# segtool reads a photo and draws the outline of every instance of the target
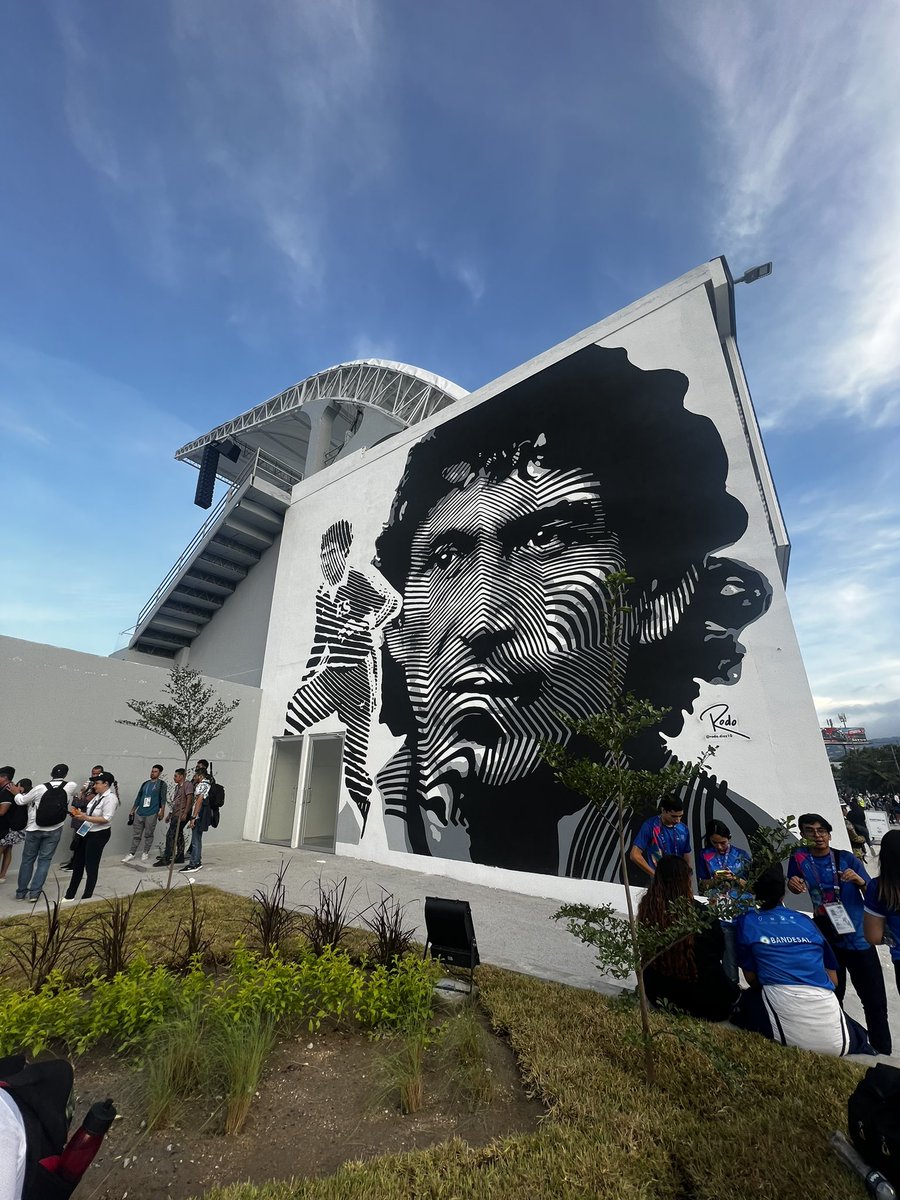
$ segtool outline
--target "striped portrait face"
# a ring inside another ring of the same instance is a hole
[[[598,479],[578,468],[567,470],[542,466],[537,455],[531,462],[519,462],[512,473],[501,476],[463,464],[445,473],[449,488],[413,532],[401,616],[386,635],[393,657],[403,666],[416,725],[420,782],[426,791],[446,774],[477,777],[484,784],[501,785],[528,773],[540,762],[540,741],[566,734],[559,712],[587,716],[607,703],[612,650],[604,640],[604,577],[625,566],[615,531],[607,527]]]

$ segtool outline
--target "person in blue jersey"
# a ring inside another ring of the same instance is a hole
[[[898,991],[900,991],[900,829],[889,830],[881,839],[879,856],[880,872],[878,878],[870,881],[866,888],[864,902],[864,935],[871,946],[889,944]]]
[[[871,879],[861,861],[848,851],[834,849],[831,845],[832,825],[818,813],[805,813],[798,818],[799,833],[808,845],[791,852],[788,871],[788,889],[794,894],[808,894],[813,906],[813,920],[833,950],[838,966],[837,997],[843,1003],[848,974],[862,1004],[871,1043],[880,1054],[891,1054],[892,1044],[883,971],[876,951],[867,941],[863,932],[864,906],[863,894]]]
[[[776,864],[761,875],[755,884],[758,907],[738,916],[734,922],[738,960],[749,987],[742,994],[731,1020],[736,1026],[788,1045],[836,1056],[852,1053],[874,1053],[863,1028],[844,1013],[837,998],[838,963],[826,938],[808,916],[784,907],[785,881],[782,865]]]
[[[707,825],[704,845],[697,856],[697,875],[701,893],[706,895],[711,905],[715,907],[717,902],[726,900],[749,907],[752,902],[752,894],[746,889],[752,863],[748,852],[732,845],[730,828],[720,820],[710,820]],[[738,983],[738,969],[735,948],[733,921],[727,917],[720,917],[725,945],[723,967],[729,978]]]
[[[630,859],[639,869],[649,876],[653,876],[661,859],[667,855],[683,858],[689,865],[692,848],[689,830],[683,822],[683,801],[674,794],[662,800],[659,813],[647,819],[638,831],[631,848]]]

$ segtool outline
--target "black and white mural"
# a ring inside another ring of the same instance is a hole
[[[344,770],[347,788],[364,819],[374,798],[383,806],[389,848],[522,871],[605,880],[615,879],[614,848],[607,824],[556,781],[539,756],[541,740],[568,735],[559,713],[582,716],[604,708],[611,655],[622,664],[628,689],[670,710],[663,724],[632,747],[635,765],[659,766],[705,683],[727,689],[741,674],[742,631],[767,611],[770,584],[758,570],[724,553],[745,533],[748,512],[726,488],[729,462],[715,423],[685,407],[688,378],[673,370],[640,370],[623,351],[593,344],[440,425],[413,445],[369,559],[384,582],[347,567],[351,533],[346,521],[332,525],[322,538],[314,643],[305,674],[287,708],[287,732],[301,732],[328,713],[337,713],[347,729]],[[686,800],[693,825],[724,809],[739,829],[753,826],[755,809],[715,776],[707,776]],[[619,646],[605,644],[604,577],[622,568],[634,577],[630,622]],[[377,726],[393,735],[394,754],[373,764],[370,741],[376,707]]]
[[[362,817],[363,829],[369,812],[373,782],[366,768],[366,763],[372,719],[379,700],[379,667],[374,633],[400,609],[400,599],[392,590],[347,565],[353,539],[351,523],[343,519],[330,526],[322,536],[320,558],[322,581],[316,592],[316,619],[314,637],[305,672],[287,708],[285,734],[297,734],[334,713],[346,728],[343,752],[343,769],[346,788]]]

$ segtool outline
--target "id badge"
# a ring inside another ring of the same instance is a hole
[[[76,836],[86,836],[90,831],[91,827],[91,823],[87,821],[83,821],[76,832]]]
[[[142,802],[142,808],[147,809],[151,808],[152,801],[152,797],[146,796]]]
[[[843,904],[839,902],[824,904],[824,909],[837,935],[851,934],[855,932],[855,927]]]

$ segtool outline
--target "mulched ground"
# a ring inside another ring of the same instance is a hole
[[[494,1087],[491,1105],[473,1111],[447,1094],[446,1080],[434,1063],[425,1073],[425,1107],[417,1114],[402,1116],[396,1108],[374,1103],[378,1092],[378,1057],[384,1053],[383,1045],[355,1032],[323,1031],[280,1042],[269,1061],[244,1131],[236,1137],[221,1136],[222,1115],[213,1103],[197,1104],[163,1129],[149,1133],[143,1127],[142,1078],[127,1061],[92,1053],[76,1064],[77,1121],[92,1101],[112,1095],[123,1118],[116,1122],[78,1192],[86,1200],[187,1200],[218,1184],[329,1174],[346,1161],[424,1148],[456,1135],[478,1146],[498,1135],[535,1130],[544,1110],[540,1104],[525,1095],[513,1056],[505,1042],[489,1033],[487,1049]]]

